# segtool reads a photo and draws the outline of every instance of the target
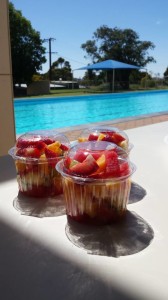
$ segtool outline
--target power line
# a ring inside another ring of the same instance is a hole
[[[80,62],[76,60],[69,58],[60,54],[59,53],[58,51],[57,54],[62,55],[60,56],[66,59],[69,61],[73,61],[77,63],[85,65],[86,63],[87,62],[83,63],[85,62]]]

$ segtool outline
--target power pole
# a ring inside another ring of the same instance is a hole
[[[52,52],[51,47],[51,42],[57,39],[53,38],[49,37],[51,38],[45,39],[44,38],[43,42],[48,42],[49,44],[49,52],[46,53],[49,53],[49,81],[51,82],[52,77],[51,66],[52,62],[51,59],[51,55],[55,53],[58,53],[56,52]]]

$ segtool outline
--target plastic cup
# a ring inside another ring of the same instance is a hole
[[[54,131],[33,131],[35,132],[30,132],[23,135],[18,138],[14,147],[10,149],[8,153],[13,157],[15,163],[17,176],[17,180],[20,193],[21,193],[27,196],[38,197],[52,197],[60,194],[63,192],[61,176],[60,175],[55,168],[56,164],[62,159],[69,148],[70,143],[66,137],[62,134],[58,133]]]
[[[123,131],[115,127],[108,127],[104,125],[102,126],[98,126],[90,127],[86,129],[82,132],[78,138],[78,142],[93,141],[104,141],[111,142],[122,148],[127,151],[128,155],[133,147],[133,144],[130,143],[127,134]]]
[[[63,185],[63,190],[66,206],[66,211],[68,218],[72,219],[78,222],[89,224],[99,224],[97,225],[109,224],[122,219],[125,215],[127,208],[127,204],[129,197],[131,185],[131,179],[130,179],[136,168],[134,164],[130,162],[127,158],[120,156],[110,147],[112,143],[104,142],[83,142],[71,148],[67,155],[67,157],[59,162],[56,167],[57,171],[62,175]],[[95,159],[97,164],[99,160],[99,170],[96,169],[96,165],[91,161],[93,172],[87,172],[86,162],[87,158],[90,153]],[[103,171],[103,164],[101,160],[105,152],[107,161],[110,157],[114,158],[112,163],[106,161],[106,166]],[[82,152],[86,159],[82,158]],[[81,162],[75,162],[78,158]],[[82,172],[82,166],[83,168],[83,175]],[[114,152],[116,153],[113,157]]]

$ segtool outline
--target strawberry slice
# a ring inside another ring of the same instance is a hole
[[[103,154],[103,151],[101,150],[99,151],[90,151],[90,154],[95,158],[93,159],[98,160],[101,155]]]
[[[48,138],[46,137],[45,139],[45,137],[40,140],[42,141],[47,145],[54,143],[56,141],[54,139]]]
[[[120,134],[115,132],[116,133],[113,133],[112,137],[112,141],[116,144],[118,144],[126,139],[121,135]]]
[[[29,140],[25,140],[21,138],[19,139],[18,139],[16,143],[16,147],[21,148],[26,148],[30,146],[31,145],[32,145]]]
[[[71,167],[70,170],[72,173],[73,174],[81,176],[88,176],[95,172],[96,172],[99,167],[96,162],[92,155],[90,154],[89,154],[86,159],[82,162],[80,164],[80,162]]]
[[[98,139],[98,135],[94,133],[91,133],[88,138],[89,141],[96,141]]]
[[[18,139],[17,144],[16,142],[16,147],[21,148],[27,148],[33,146],[35,147],[33,148],[38,148],[39,150],[43,150],[45,147],[45,143],[43,141],[39,140],[30,140]]]
[[[120,166],[120,176],[125,176],[130,174],[130,168],[128,162],[123,162]]]
[[[45,148],[46,144],[42,141],[38,141],[36,145],[35,143],[36,148],[40,149],[38,150],[43,150]]]
[[[112,135],[116,132],[113,130],[108,130],[104,131],[102,131],[100,132],[106,135]]]
[[[64,160],[64,165],[66,169],[69,169],[71,162],[71,158],[70,157],[66,157]]]
[[[73,159],[79,162],[83,162],[86,158],[88,154],[88,152],[82,149],[81,149],[77,150],[77,152],[75,154]]]
[[[44,150],[46,157],[48,159],[48,163],[52,168],[56,168],[55,167],[59,159],[58,156],[58,154],[51,150],[46,147]]]
[[[16,153],[17,156],[20,156],[28,158],[39,158],[41,154],[40,150],[39,149],[32,146],[31,148],[29,145],[29,147],[22,149],[23,148],[19,149],[18,150]]]
[[[89,155],[87,154],[91,154],[96,161],[102,154],[102,153],[101,149],[100,151],[96,151],[90,150],[79,149],[74,156],[74,160],[76,160],[80,162],[83,162],[86,158]]]
[[[114,151],[105,150],[104,152],[106,159],[106,170],[105,172],[108,177],[110,176],[111,177],[119,177],[120,175],[120,169],[118,160],[118,156],[116,152]]]
[[[60,145],[60,149],[64,151],[68,151],[69,149],[66,145],[62,144]]]
[[[113,142],[112,135],[108,133],[108,134],[105,135],[105,137],[103,137],[102,141]]]

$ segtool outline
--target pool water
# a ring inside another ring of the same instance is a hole
[[[134,92],[115,94],[107,94],[83,96],[65,97],[24,99],[14,100],[14,107],[16,131],[17,134],[21,134],[31,130],[46,129],[50,129],[73,126],[103,121],[114,120],[120,118],[132,117],[159,112],[168,111],[168,91],[153,91],[151,92]]]

